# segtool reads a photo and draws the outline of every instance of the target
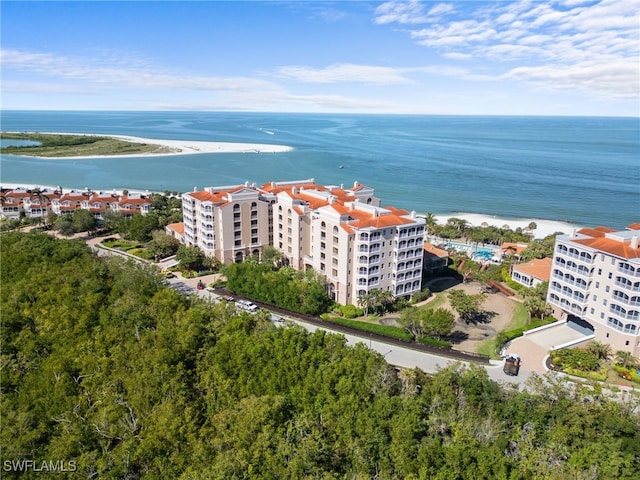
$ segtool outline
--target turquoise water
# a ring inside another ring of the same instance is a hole
[[[476,256],[481,257],[487,259],[491,259],[494,255],[494,249],[492,248],[481,247],[454,242],[445,242],[445,248],[452,248],[461,251],[465,251],[471,256]]]
[[[311,178],[322,184],[350,185],[356,181],[372,186],[385,203],[421,213],[450,214],[461,212],[488,214],[507,218],[544,219],[567,221],[589,226],[604,225],[619,228],[640,220],[640,122],[638,118],[431,116],[229,113],[225,112],[29,112],[5,111],[1,113],[2,130],[134,135],[146,138],[284,144],[295,148],[287,153],[202,154],[166,157],[141,157],[121,159],[47,160],[1,155],[0,172],[2,182],[53,185],[68,187],[102,189],[124,188],[163,191],[192,191],[194,187]]]

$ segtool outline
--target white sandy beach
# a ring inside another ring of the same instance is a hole
[[[459,218],[465,220],[472,226],[488,226],[505,227],[514,230],[518,228],[526,229],[531,222],[536,223],[536,229],[532,231],[534,238],[541,239],[549,235],[559,232],[570,235],[572,231],[582,228],[582,226],[567,222],[539,219],[508,219],[489,215],[470,213],[454,213],[446,215],[433,215],[439,225],[445,225],[449,218]]]
[[[490,225],[498,227],[506,227],[513,230],[519,228],[526,229],[531,222],[535,222],[537,228],[532,231],[535,239],[541,239],[549,235],[559,232],[566,234],[571,234],[574,229],[579,230],[582,226],[568,222],[538,219],[508,219],[490,215],[471,213],[454,213],[446,215],[436,214],[434,217],[439,225],[445,225],[448,219],[453,217],[466,220],[472,226],[483,226]],[[30,189],[38,188],[40,189],[55,190],[57,186],[45,185],[24,184],[0,182],[0,187],[7,189],[23,188]],[[107,189],[91,189],[93,191],[115,192],[122,195],[122,189],[118,188],[113,190]],[[130,188],[129,191],[143,194],[156,193],[163,193],[161,192],[152,192],[145,190]],[[81,188],[75,187],[61,186],[65,192],[70,190],[81,191],[88,187]]]
[[[143,153],[120,155],[74,156],[64,157],[31,157],[42,159],[52,160],[118,158],[163,156],[192,154],[213,153],[279,153],[291,151],[293,147],[282,145],[247,143],[219,142],[176,140],[152,139],[132,136],[76,133],[48,132],[37,132],[45,134],[72,135],[92,135],[113,138],[135,143],[143,143],[170,148],[173,151],[165,153]]]

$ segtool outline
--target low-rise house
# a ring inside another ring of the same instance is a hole
[[[541,259],[534,259],[528,262],[514,265],[512,271],[511,276],[514,281],[527,287],[532,288],[541,283],[549,281],[552,267],[553,260],[550,258],[545,258]]]
[[[165,228],[165,233],[171,236],[176,239],[183,244],[185,243],[184,234],[184,222],[174,223],[168,224]]]
[[[501,246],[501,255],[503,259],[508,256],[512,256],[516,258],[516,259],[520,259],[521,253],[528,247],[528,243],[521,243],[503,242]]]
[[[127,216],[131,216],[136,213],[139,213],[144,216],[150,212],[152,203],[149,195],[145,195],[140,193],[129,193],[121,197],[118,203],[118,211]]]
[[[149,194],[135,193],[130,193],[123,195],[116,193],[93,192],[88,189],[81,191],[71,190],[64,194],[61,187],[54,189],[46,189],[17,187],[19,188],[0,188],[0,213],[2,217],[10,219],[18,219],[22,217],[43,217],[50,212],[60,215],[71,214],[76,210],[83,209],[91,211],[97,220],[104,220],[104,212],[111,211],[120,212],[127,216],[131,216],[137,212],[144,216],[152,210],[152,202]]]
[[[446,250],[438,248],[428,241],[424,243],[423,271],[427,274],[432,274],[447,269],[449,258],[449,254]]]
[[[97,192],[98,193],[93,193],[87,198],[81,202],[81,208],[91,211],[97,220],[104,220],[104,213],[108,211],[118,211],[118,203],[120,200],[120,196],[115,192],[111,193]]]
[[[29,197],[30,191],[23,188],[17,188],[15,189],[3,189],[0,199],[2,208],[2,216],[9,219],[18,219],[22,216],[24,216],[24,204],[23,206],[24,199]]]
[[[87,201],[90,195],[89,191],[77,191],[71,190],[69,193],[63,194],[58,198],[52,199],[52,206],[53,212],[59,215],[70,213],[82,207],[83,202]]]

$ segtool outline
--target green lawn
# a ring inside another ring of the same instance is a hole
[[[522,327],[526,325],[528,320],[528,313],[522,304],[518,303],[517,302],[511,322],[502,330],[507,331]],[[476,349],[476,353],[487,355],[495,359],[499,358],[497,353],[498,347],[496,344],[496,338],[492,337],[481,342]]]

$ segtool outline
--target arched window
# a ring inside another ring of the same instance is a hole
[[[617,330],[623,330],[624,327],[622,323],[618,320],[614,318],[610,317],[607,320],[608,325],[612,327]]]
[[[238,204],[234,204],[233,209],[234,212],[236,212],[240,210],[240,205]]]

